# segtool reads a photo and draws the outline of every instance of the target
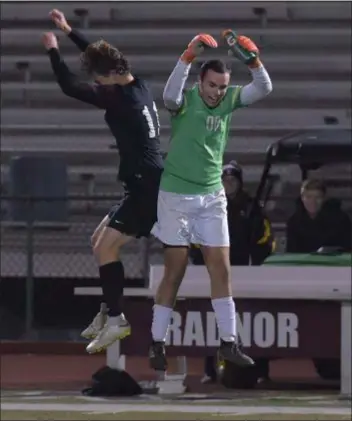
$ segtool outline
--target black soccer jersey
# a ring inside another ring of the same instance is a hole
[[[50,49],[49,54],[52,67],[62,91],[67,95],[105,110],[105,119],[115,139],[120,155],[119,180],[126,182],[140,176],[159,176],[163,166],[163,160],[160,147],[160,126],[157,111],[151,91],[145,82],[137,77],[130,83],[125,85],[106,85],[92,84],[78,80],[69,70],[57,49]],[[72,31],[69,36],[83,52],[89,44],[78,31]]]

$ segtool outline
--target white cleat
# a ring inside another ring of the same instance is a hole
[[[107,315],[101,312],[99,312],[94,318],[90,325],[84,330],[81,332],[81,336],[87,339],[94,339],[103,328],[105,326],[107,319]]]
[[[111,324],[109,319],[104,328],[99,331],[97,335],[89,344],[86,348],[86,351],[91,354],[101,352],[105,350],[109,346],[115,342],[115,341],[123,339],[131,334],[131,327],[129,323],[125,320],[121,320],[116,324]]]

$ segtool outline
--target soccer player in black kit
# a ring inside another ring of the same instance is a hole
[[[108,318],[102,329],[102,315],[100,311],[89,326],[82,332],[82,336],[92,340],[86,349],[91,354],[105,349],[112,343],[129,335],[131,328],[123,314],[121,305],[124,283],[124,269],[119,257],[121,247],[133,238],[148,236],[156,220],[159,183],[163,165],[163,161],[160,149],[159,132],[160,128],[157,111],[152,94],[144,81],[132,75],[128,61],[119,50],[103,40],[90,43],[68,24],[63,13],[54,9],[49,15],[51,19],[77,46],[82,52],[82,63],[95,82],[91,84],[81,81],[70,72],[60,54],[56,37],[53,33],[45,33],[42,40],[50,59],[51,65],[61,90],[68,96],[105,110],[105,120],[116,140],[120,156],[119,179],[124,184],[125,194],[123,201],[111,210],[98,226],[92,237],[93,252],[98,262],[104,301],[108,308]]]

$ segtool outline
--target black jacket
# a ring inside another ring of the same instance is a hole
[[[344,251],[351,251],[351,221],[348,215],[342,210],[340,201],[333,199],[327,200],[320,211],[314,219],[309,216],[300,198],[297,202],[297,206],[295,211],[289,219],[287,223],[286,234],[287,240],[286,251],[290,253],[309,253],[317,251],[321,247],[336,247],[340,248]]]
[[[242,191],[237,194],[235,198],[227,198],[228,202],[227,211],[228,209],[228,218],[230,241],[230,255],[231,265],[260,265],[271,254],[273,247],[273,240],[270,223],[263,213],[262,209],[259,205],[255,205],[251,220],[249,217],[249,211],[253,201],[246,192]],[[190,256],[193,263],[197,265],[203,265],[204,261],[199,247],[192,245]]]

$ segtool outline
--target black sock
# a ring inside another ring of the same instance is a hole
[[[103,298],[108,308],[108,316],[113,317],[119,316],[122,312],[122,307],[121,303],[123,294],[124,282],[124,269],[122,264],[119,260],[99,267],[99,271],[100,277],[103,293]]]

